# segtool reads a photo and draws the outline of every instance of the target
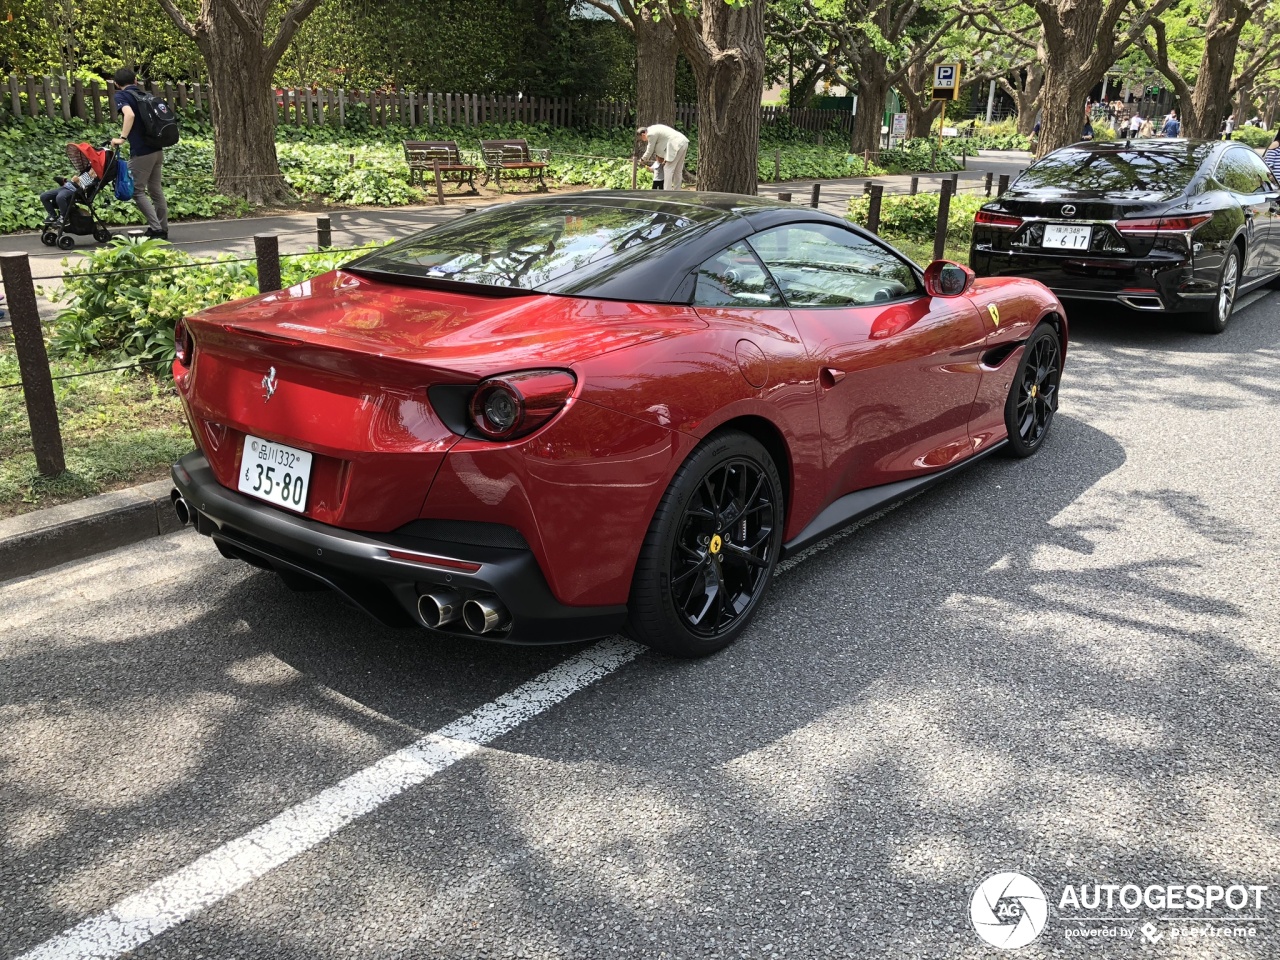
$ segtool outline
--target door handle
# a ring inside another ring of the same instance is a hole
[[[823,367],[820,373],[820,380],[824,389],[830,389],[843,380],[846,376],[846,372],[833,367]]]

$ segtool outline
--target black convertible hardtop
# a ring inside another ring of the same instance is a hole
[[[782,224],[802,222],[832,223],[854,230],[848,222],[820,211],[764,198],[711,192],[594,191],[536,198],[482,208],[454,220],[386,246],[345,266],[344,270],[390,282],[507,296],[543,293],[651,303],[688,303],[693,293],[693,270],[710,257],[747,236]]]

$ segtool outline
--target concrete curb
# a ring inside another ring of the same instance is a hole
[[[173,488],[171,480],[162,480],[96,496],[0,521],[0,582],[36,573],[64,563],[181,529],[171,505],[170,492]]]

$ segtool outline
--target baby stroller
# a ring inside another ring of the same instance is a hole
[[[113,186],[117,176],[120,162],[117,150],[110,148],[98,149],[87,143],[68,145],[69,154],[73,149],[83,157],[88,169],[92,169],[98,179],[87,188],[78,188],[69,210],[68,223],[53,222],[47,225],[40,236],[43,244],[67,250],[75,246],[74,236],[92,236],[99,243],[108,243],[113,235],[97,214],[95,204],[99,197],[114,199]]]

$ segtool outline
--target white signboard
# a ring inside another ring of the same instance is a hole
[[[895,113],[892,118],[891,135],[895,138],[901,138],[905,137],[907,130],[907,114],[903,113]]]

